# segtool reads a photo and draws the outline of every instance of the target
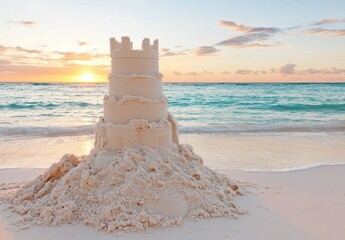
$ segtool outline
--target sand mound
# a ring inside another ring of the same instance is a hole
[[[87,225],[91,225],[102,231],[113,232],[118,230],[145,231],[155,228],[163,228],[169,226],[182,224],[184,219],[192,219],[222,217],[236,218],[245,212],[236,206],[233,200],[236,195],[241,195],[241,189],[227,178],[211,170],[203,165],[202,159],[195,154],[189,145],[181,145],[177,148],[161,148],[156,150],[149,148],[117,150],[119,151],[94,150],[85,158],[72,155],[66,155],[57,163],[53,165],[43,174],[14,192],[8,198],[15,212],[24,215],[20,222],[22,224],[53,226],[69,223],[83,222]]]

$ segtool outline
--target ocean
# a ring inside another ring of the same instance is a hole
[[[341,83],[309,84],[283,83],[261,84],[229,83],[164,83],[164,92],[169,100],[169,110],[179,122],[181,136],[188,140],[189,135],[196,137],[200,136],[225,137],[233,138],[247,136],[255,137],[268,136],[313,136],[316,140],[319,136],[326,137],[336,137],[341,144],[345,135],[345,84]],[[77,151],[86,154],[92,147],[92,143],[94,127],[103,111],[102,104],[103,96],[108,92],[108,84],[73,84],[27,83],[0,83],[0,167],[47,167],[54,161],[58,160],[56,155],[49,160],[49,152],[59,154],[64,151],[58,147],[75,146],[72,150],[82,146],[85,151]],[[247,163],[243,158],[243,163],[234,167],[242,169],[261,169],[259,164]],[[222,164],[214,163],[214,168],[232,167],[231,161],[221,160]],[[263,169],[281,169],[273,164],[275,168],[266,163]],[[295,165],[285,165],[280,168],[305,166],[301,164]],[[32,143],[40,146],[29,150]],[[308,164],[323,164],[316,160]],[[227,152],[228,156],[223,157],[231,159],[231,152]]]

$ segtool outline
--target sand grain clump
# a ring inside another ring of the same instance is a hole
[[[7,196],[15,212],[24,216],[18,223],[47,226],[56,226],[61,224],[82,222],[103,231],[112,232],[120,230],[137,231],[141,232],[156,228],[163,228],[175,225],[181,225],[185,219],[192,219],[222,217],[236,218],[245,212],[234,203],[234,196],[242,194],[241,188],[226,177],[215,172],[204,166],[201,158],[197,156],[189,145],[179,145],[179,147],[154,149],[146,147],[113,151],[98,149],[93,150],[87,157],[78,157],[74,155],[65,155],[58,163],[54,164],[41,175],[34,180],[25,184],[18,190]]]

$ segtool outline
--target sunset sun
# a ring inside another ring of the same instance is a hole
[[[93,82],[95,81],[95,77],[94,74],[90,73],[85,73],[83,74],[79,77],[79,81],[84,82]]]

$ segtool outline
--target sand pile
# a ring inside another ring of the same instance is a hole
[[[11,203],[14,212],[24,215],[18,224],[53,226],[69,223],[83,222],[102,231],[111,232],[122,230],[137,231],[141,232],[156,228],[163,228],[175,225],[181,225],[185,219],[193,219],[223,217],[236,218],[245,212],[234,203],[234,197],[242,194],[240,187],[228,179],[204,166],[202,159],[195,154],[190,145],[179,145],[179,147],[153,149],[146,147],[113,151],[95,149],[86,157],[78,157],[74,155],[66,155],[57,163],[51,166],[46,172],[7,196],[7,200]]]

